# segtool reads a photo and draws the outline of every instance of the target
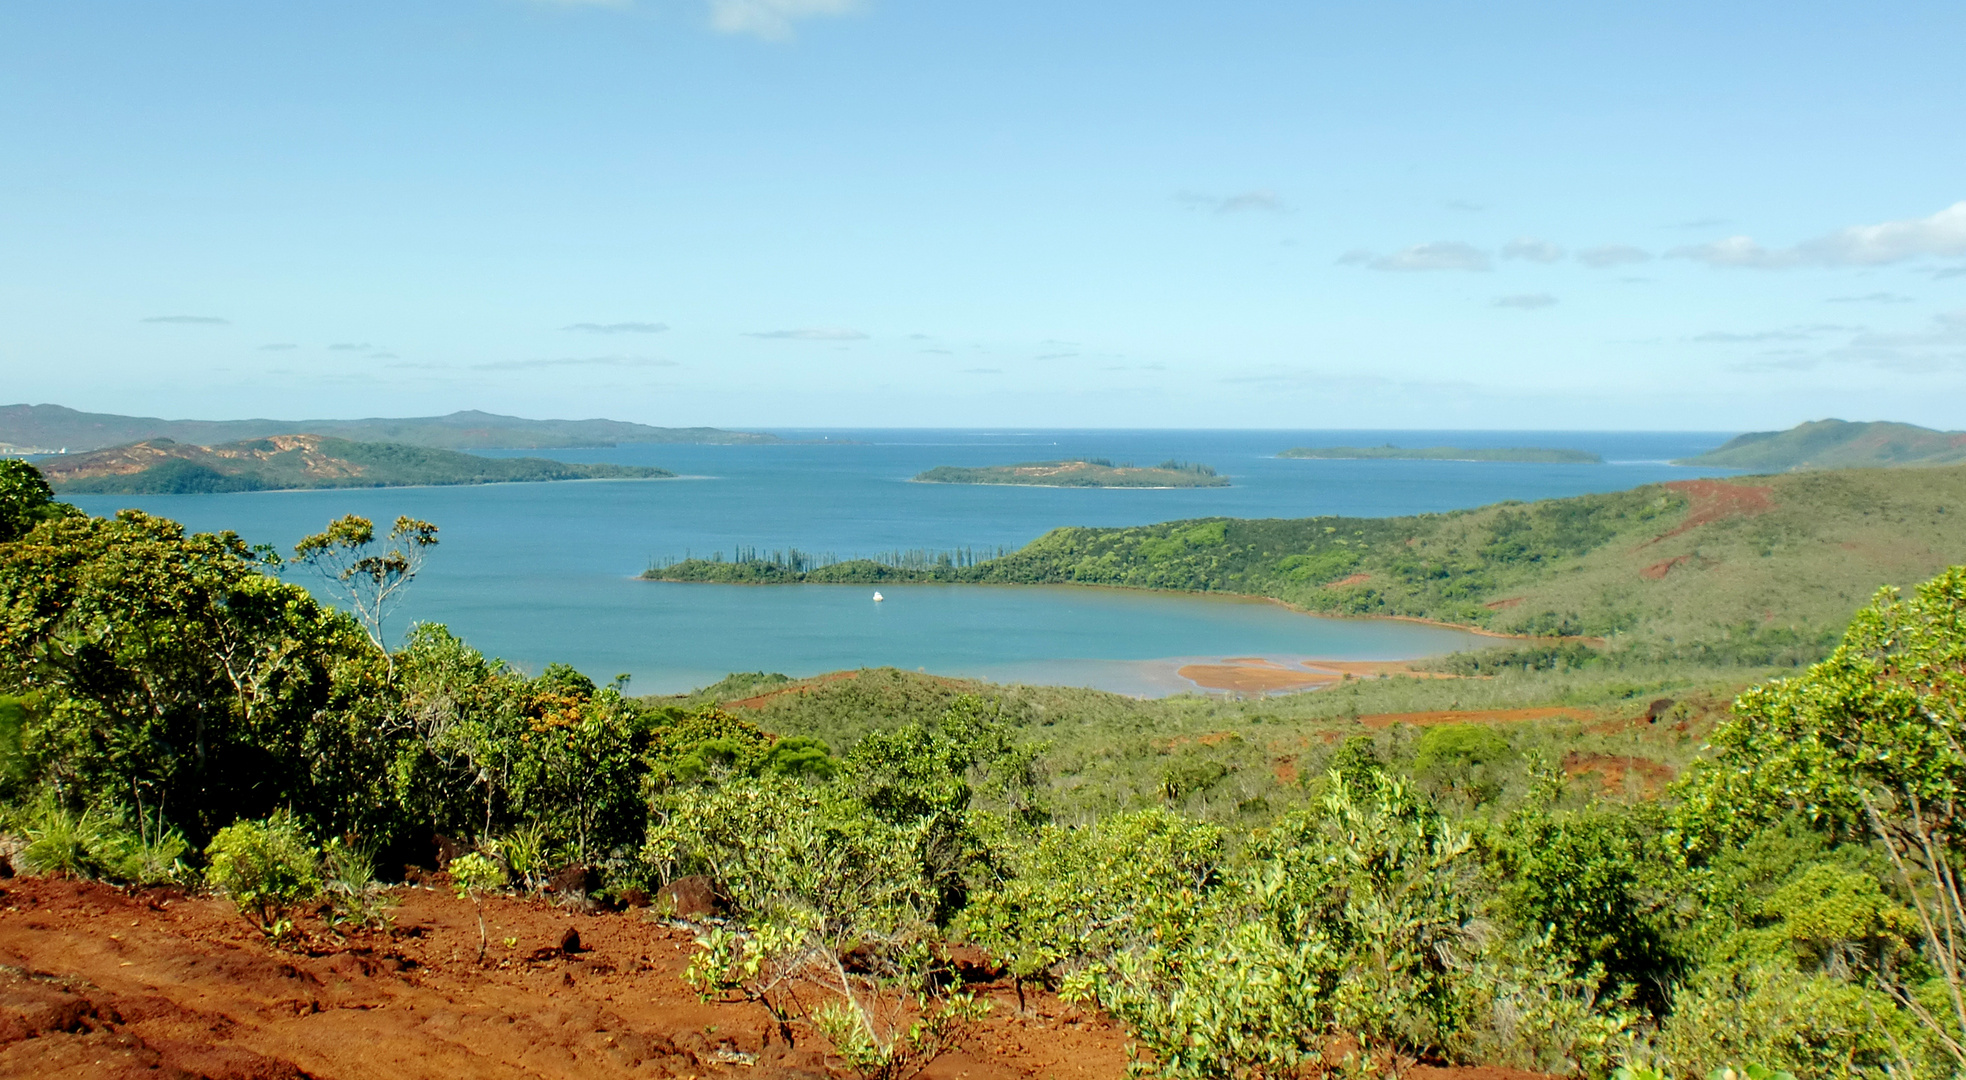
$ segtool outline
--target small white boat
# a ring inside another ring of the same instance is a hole
[[[884,598],[880,592],[877,591],[873,593],[872,598],[874,602],[883,602]]]

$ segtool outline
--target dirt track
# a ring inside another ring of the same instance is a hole
[[[797,1021],[782,1030],[759,1005],[700,1001],[678,978],[694,945],[692,933],[649,919],[645,912],[573,914],[538,901],[492,898],[485,904],[491,951],[484,966],[476,962],[478,934],[470,903],[428,888],[400,888],[394,932],[339,941],[312,919],[303,920],[306,947],[274,948],[223,901],[163,889],[134,894],[98,883],[16,877],[0,882],[0,1078],[229,1080],[675,1077],[693,1080],[844,1080],[855,1076]],[[922,1080],[1121,1080],[1126,1068],[1125,1034],[1109,1020],[1030,990],[1023,1014],[1007,981],[974,982],[994,1011],[960,1048],[932,1062]],[[1402,1074],[1417,1080],[1545,1080],[1513,1069],[1414,1067]],[[579,951],[559,951],[568,929],[578,931]]]
[[[216,1080],[442,1077],[730,1077],[771,1080],[842,1075],[824,1040],[793,1024],[789,1046],[761,1006],[700,1002],[678,977],[692,949],[692,935],[635,914],[570,914],[540,902],[494,899],[486,903],[492,951],[485,968],[476,964],[477,930],[470,903],[423,887],[401,889],[395,936],[369,935],[342,944],[319,932],[306,952],[272,948],[224,902],[161,891],[135,896],[98,884],[18,877],[0,883],[0,1077],[210,1077]],[[1125,1065],[1122,1033],[1102,1018],[1031,993],[1031,1014],[1020,1018],[1009,986],[994,982],[978,988],[995,1003],[992,1015],[964,1047],[930,1065],[930,1080],[1118,1079]],[[556,948],[569,928],[577,930],[584,951],[562,956]]]

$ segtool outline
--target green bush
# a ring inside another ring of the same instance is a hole
[[[294,906],[319,896],[322,889],[320,853],[297,820],[283,811],[260,821],[238,821],[220,830],[206,849],[206,881],[215,891],[232,899],[242,912],[269,933],[277,933],[286,925],[285,916]]]

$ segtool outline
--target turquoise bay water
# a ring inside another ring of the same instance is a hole
[[[777,432],[805,443],[753,447],[641,446],[528,453],[570,460],[662,465],[685,479],[179,496],[83,496],[73,500],[94,514],[134,505],[201,530],[233,529],[251,541],[286,546],[343,513],[387,521],[402,513],[437,523],[443,539],[394,622],[442,621],[483,650],[530,671],[563,660],[602,680],[627,672],[640,692],[674,692],[705,684],[735,670],[770,670],[798,676],[858,666],[890,665],[952,675],[1090,686],[1146,695],[1192,688],[1172,673],[1181,662],[1226,657],[1401,659],[1478,646],[1482,639],[1459,631],[1390,621],[1323,619],[1262,602],[1070,587],[909,586],[884,589],[881,605],[861,586],[746,587],[652,583],[633,577],[652,561],[749,547],[854,556],[899,549],[1018,547],[1053,527],[1122,525],[1211,516],[1401,515],[1625,488],[1657,480],[1722,474],[1664,464],[1725,442],[1724,433],[828,430]],[[922,485],[907,478],[938,464],[982,465],[1085,456],[1153,465],[1169,458],[1210,464],[1233,479],[1233,487],[1155,491]],[[1606,465],[1282,460],[1273,455],[1288,446],[1397,445],[1554,446],[1599,451]]]

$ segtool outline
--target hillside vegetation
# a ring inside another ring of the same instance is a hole
[[[650,571],[648,576],[672,581],[1073,583],[1266,596],[1324,614],[1418,617],[1514,634],[1600,637],[1628,656],[1758,664],[1805,662],[1823,654],[1840,628],[1879,584],[1908,585],[1966,557],[1966,468],[1813,472],[1770,477],[1672,482],[1621,492],[1398,518],[1206,519],[1124,528],[1060,528],[1009,555],[971,565],[914,570],[848,561],[806,572],[742,562],[688,561]]]
[[[1852,422],[1832,419],[1804,423],[1786,431],[1744,434],[1703,455],[1680,461],[1676,464],[1748,469],[1760,472],[1871,467],[1948,465],[1966,463],[1966,432],[1943,432],[1908,424],[1889,422]]]
[[[1601,456],[1591,452],[1568,449],[1525,447],[1468,448],[1447,446],[1412,448],[1402,448],[1387,444],[1380,447],[1349,447],[1293,448],[1282,451],[1276,456],[1283,458],[1343,460],[1422,460],[1578,464],[1602,464]]]
[[[1936,1080],[1966,1068],[1966,908],[1954,886],[1966,776],[1960,742],[1966,567],[1862,609],[1828,660],[1780,681],[1758,672],[1615,666],[1575,644],[1463,660],[1484,678],[1362,680],[1284,701],[1144,703],[1090,692],[982,686],[882,670],[797,683],[760,672],[730,677],[703,699],[638,700],[562,665],[518,673],[428,622],[388,651],[380,614],[437,539],[436,526],[403,518],[386,538],[354,516],[295,546],[293,562],[354,590],[359,621],[276,575],[272,552],[135,511],[94,519],[58,502],[28,464],[0,460],[0,847],[17,873],[123,883],[162,911],[182,888],[229,898],[238,914],[225,974],[257,954],[362,951],[380,968],[433,932],[424,888],[396,928],[389,908],[405,879],[446,887],[452,928],[476,921],[476,961],[460,932],[442,937],[452,968],[524,972],[584,951],[574,935],[527,958],[497,896],[545,896],[595,912],[646,903],[699,922],[682,981],[705,997],[759,1002],[776,1018],[771,1037],[836,1059],[865,1080],[912,1077],[984,1019],[972,949],[1010,977],[1099,1010],[1128,1031],[1140,1072],[1174,1080],[1407,1075],[1418,1062],[1506,1067],[1554,1076],[1694,1079],[1717,1071]],[[577,979],[642,1002],[677,966],[602,963],[598,948],[580,967],[529,975],[517,1000],[547,1011]],[[88,929],[35,923],[36,942],[66,934],[93,956],[134,955],[99,920]],[[64,1032],[83,1023],[38,1004],[27,1021]],[[196,975],[152,966],[153,996]],[[1635,496],[1602,512],[1635,519],[1654,503]],[[158,1015],[150,995],[114,1015]],[[1669,501],[1643,523],[1688,516]]]
[[[57,490],[70,494],[175,494],[323,488],[472,484],[606,478],[661,478],[675,475],[659,468],[602,464],[576,464],[536,458],[494,459],[455,451],[390,443],[368,443],[315,435],[283,435],[207,447],[157,439],[127,446],[42,460],[40,467]]]
[[[1136,467],[1130,464],[1115,465],[1103,458],[976,467],[940,466],[921,473],[913,478],[915,482],[953,484],[991,484],[1056,487],[1179,488],[1229,486],[1230,481],[1208,466],[1171,461],[1152,467]]]
[[[307,432],[357,441],[386,442],[451,449],[533,449],[610,446],[627,443],[675,443],[744,444],[781,442],[776,436],[707,428],[664,428],[611,420],[535,420],[468,410],[437,417],[297,420],[257,419],[225,421],[175,420],[83,412],[57,405],[0,405],[0,444],[49,450],[86,451],[157,439],[204,445]]]

